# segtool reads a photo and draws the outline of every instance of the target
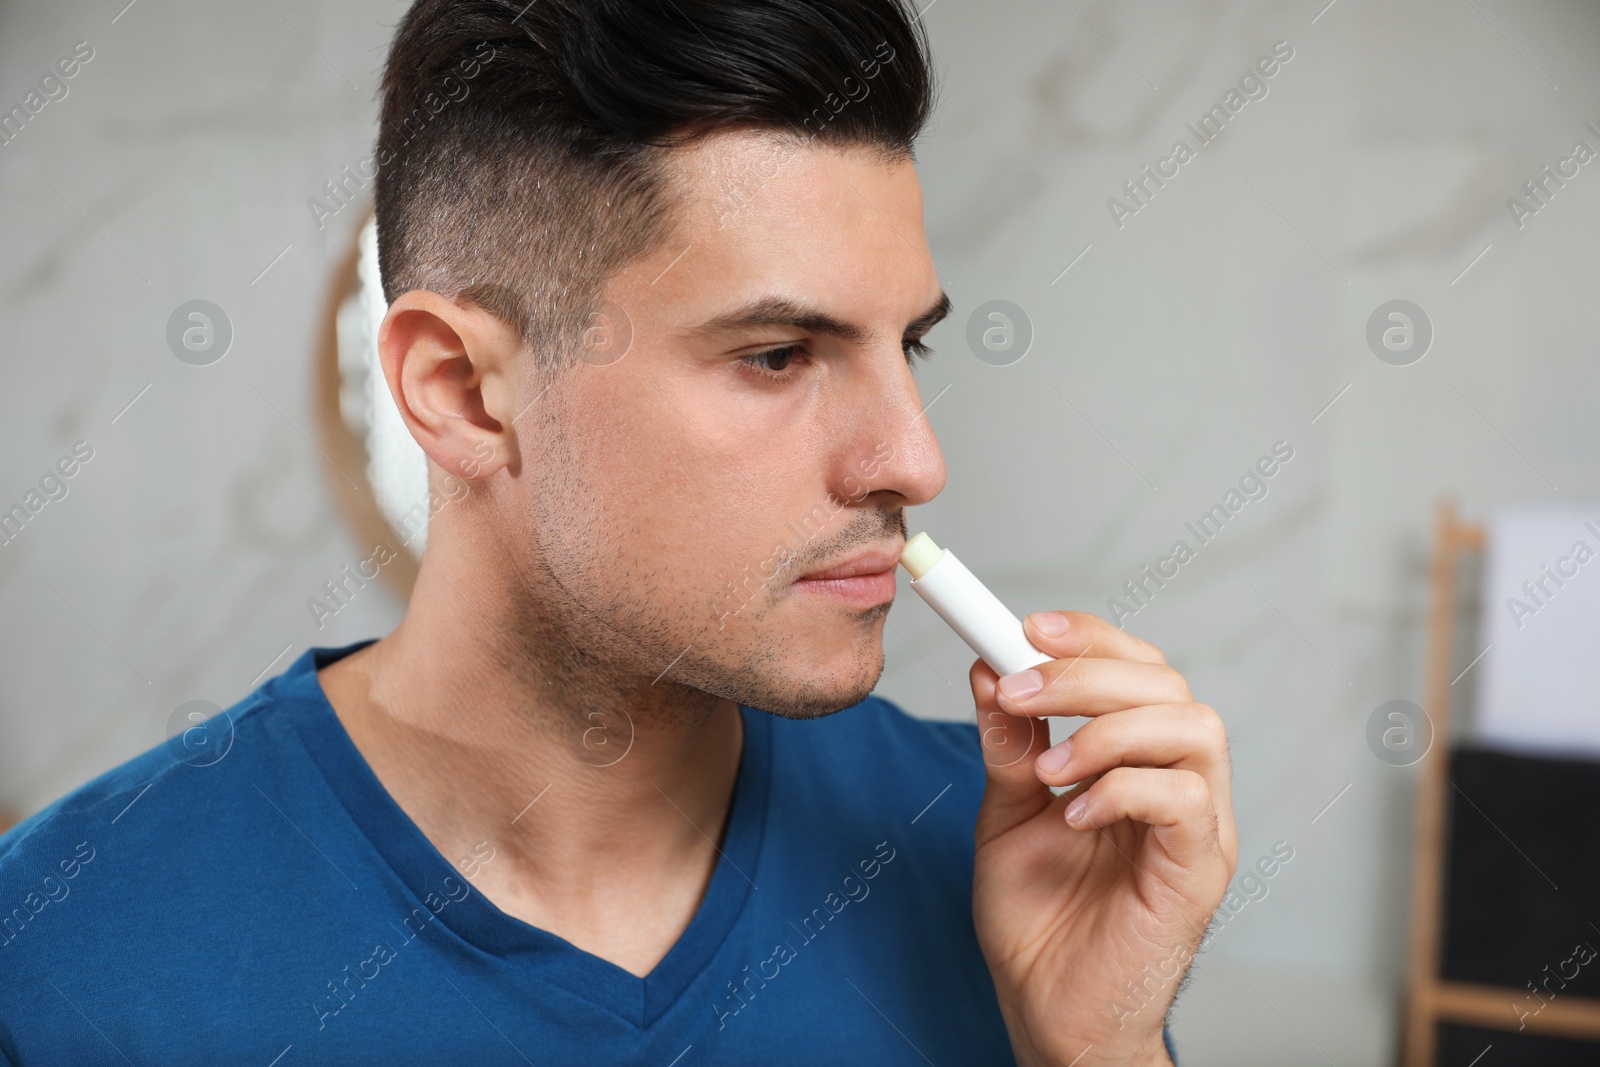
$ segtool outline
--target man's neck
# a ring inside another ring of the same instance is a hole
[[[455,565],[443,551],[428,553],[403,623],[386,638],[319,671],[319,681],[344,727],[387,791],[446,859],[498,908],[641,976],[658,963],[693,918],[715,867],[741,757],[744,731],[737,703],[642,680],[574,676],[571,656],[550,635],[529,633],[527,593],[518,582]]]

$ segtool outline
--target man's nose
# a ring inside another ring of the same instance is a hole
[[[868,442],[858,470],[856,498],[872,493],[895,493],[899,506],[913,506],[929,502],[941,492],[948,477],[941,450],[926,414],[914,375],[901,354],[898,367],[880,387],[879,402],[870,406],[867,425],[855,439]]]

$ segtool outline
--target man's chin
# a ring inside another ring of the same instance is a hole
[[[763,611],[742,617],[743,628],[726,636],[706,658],[679,672],[682,681],[700,690],[788,719],[817,719],[858,704],[871,694],[884,670],[883,631],[889,604],[861,611],[807,596],[783,599]]]
[[[742,703],[785,719],[798,720],[819,719],[854,706],[871,694],[873,685],[845,690],[833,688],[818,688],[791,690],[780,694],[774,693],[763,701],[743,700]]]
[[[883,672],[884,661],[880,637],[874,633],[848,645],[825,650],[810,648],[802,643],[785,646],[751,687],[750,699],[741,698],[740,702],[784,718],[810,719],[823,717],[858,704],[871,694]]]

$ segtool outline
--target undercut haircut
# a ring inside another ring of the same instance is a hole
[[[782,164],[784,153],[815,144],[874,149],[884,162],[914,159],[913,144],[932,112],[934,91],[928,45],[918,15],[901,0],[417,0],[399,24],[383,77],[375,198],[380,268],[388,301],[416,288],[475,303],[510,324],[529,347],[541,372],[566,368],[607,280],[625,265],[652,252],[676,232],[676,191],[668,155],[715,131],[741,128],[774,131],[775,157],[746,176],[720,176],[718,224]]]

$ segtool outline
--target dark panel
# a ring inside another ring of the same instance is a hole
[[[1514,1028],[1518,1015],[1513,1003],[1528,1011],[1540,1005],[1526,983],[1534,982],[1544,997],[1581,996],[1600,998],[1600,956],[1583,962],[1600,943],[1600,843],[1600,763],[1589,760],[1540,758],[1462,746],[1452,756],[1440,974],[1445,978],[1508,988],[1507,1021]]]
[[[1436,1067],[1597,1067],[1600,1063],[1600,1044],[1532,1035],[1526,1033],[1490,1031],[1442,1024],[1438,1031],[1439,1041]]]

